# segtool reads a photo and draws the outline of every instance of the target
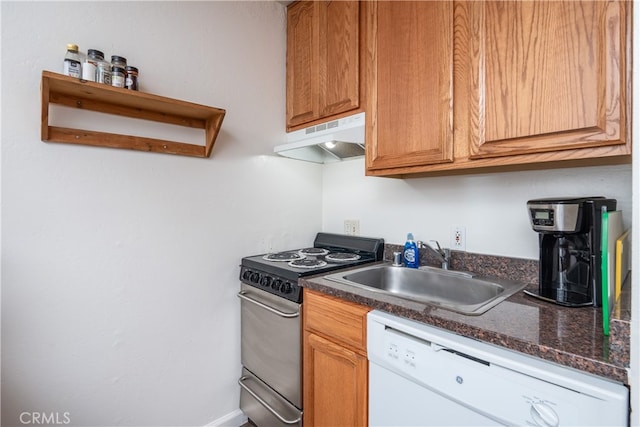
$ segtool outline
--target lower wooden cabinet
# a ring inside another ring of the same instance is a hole
[[[366,426],[368,422],[368,361],[366,355],[366,318],[369,308],[305,289],[303,309],[304,330],[303,335],[303,422],[305,426]]]
[[[304,375],[303,379],[304,389],[304,426],[367,426],[367,412],[368,362],[366,357],[322,337],[306,331],[304,335],[305,349]]]

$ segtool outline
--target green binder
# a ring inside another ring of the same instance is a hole
[[[602,307],[603,329],[604,335],[609,337],[609,309],[610,311],[609,303],[608,280],[609,276],[608,271],[608,242],[609,226],[608,222],[609,216],[607,211],[603,208],[602,214],[601,235],[601,274],[602,292]]]

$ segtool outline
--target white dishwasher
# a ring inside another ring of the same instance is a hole
[[[554,426],[566,425],[583,426],[627,426],[629,422],[629,391],[624,385],[506,349],[460,336],[443,330],[376,310],[369,313],[367,321],[369,370],[369,422],[371,426],[480,426],[487,425]]]

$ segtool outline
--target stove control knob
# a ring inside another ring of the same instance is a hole
[[[276,291],[278,291],[280,288],[282,284],[282,280],[278,279],[272,283],[271,288]]]
[[[281,285],[280,291],[285,294],[288,294],[292,292],[292,285],[288,282],[285,283]]]
[[[260,284],[263,286],[267,287],[271,285],[271,281],[272,281],[271,277],[267,276],[265,276],[260,280]]]
[[[255,272],[252,272],[250,277],[250,281],[253,283],[258,283],[260,278],[260,277],[259,273]]]
[[[242,275],[242,278],[246,280],[249,280],[252,272],[249,270],[245,270]]]

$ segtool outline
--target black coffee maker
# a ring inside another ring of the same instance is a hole
[[[573,307],[592,306],[598,307],[602,305],[602,275],[601,266],[602,210],[615,211],[617,200],[598,196],[581,198],[555,198],[531,200],[527,202],[529,216],[533,230],[539,233],[540,258],[538,293],[525,291],[526,294],[561,305]]]

